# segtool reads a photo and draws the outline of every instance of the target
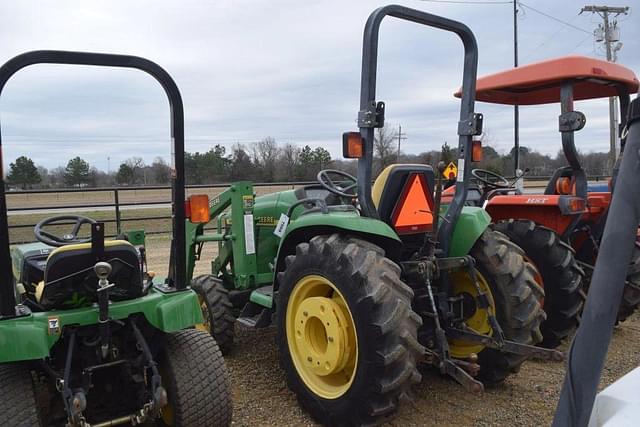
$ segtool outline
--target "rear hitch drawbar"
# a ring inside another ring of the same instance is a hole
[[[479,343],[489,348],[495,349],[504,352],[525,356],[529,358],[534,358],[538,360],[550,360],[559,362],[565,359],[564,353],[560,351],[552,349],[547,349],[530,345],[518,343],[507,340],[498,341],[491,337],[477,333],[466,326],[465,329],[451,328],[447,328],[447,335],[452,338]]]

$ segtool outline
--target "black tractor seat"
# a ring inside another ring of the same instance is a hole
[[[44,274],[44,281],[39,284],[36,290],[36,298],[39,304],[44,310],[72,308],[86,306],[97,301],[97,292],[98,280],[93,268],[96,263],[96,258],[90,243],[82,243],[60,247],[54,250],[48,257]],[[109,282],[115,285],[109,292],[110,300],[117,301],[131,299],[141,296],[143,292],[143,285],[140,255],[133,245],[123,240],[104,241],[104,252],[101,260],[109,262],[113,269],[109,277]]]
[[[393,218],[400,208],[399,204],[401,201],[403,193],[408,182],[409,178],[419,175],[426,186],[425,190],[426,202],[421,208],[425,212],[433,210],[433,195],[435,180],[435,175],[432,167],[428,165],[418,164],[395,164],[389,166],[382,171],[376,179],[372,188],[372,196],[374,204],[377,208],[380,219],[395,228]]]

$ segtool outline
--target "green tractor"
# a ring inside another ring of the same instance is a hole
[[[0,425],[93,427],[122,425],[203,426],[230,425],[232,412],[229,376],[217,344],[211,335],[195,329],[203,321],[197,295],[186,286],[184,186],[184,136],[182,99],[176,84],[166,71],[154,63],[139,57],[78,52],[34,51],[14,57],[0,68],[0,92],[12,75],[26,66],[40,63],[71,64],[135,68],[150,74],[163,86],[170,101],[174,150],[172,250],[168,278],[161,280],[146,270],[143,231],[113,240],[105,240],[104,224],[78,215],[68,215],[49,218],[39,223],[34,230],[37,242],[10,248],[3,176],[0,163],[0,317]],[[71,230],[63,235],[58,232],[65,227]]]
[[[525,358],[562,359],[561,352],[534,347],[542,339],[539,327],[544,318],[539,302],[544,292],[535,282],[533,268],[523,260],[522,251],[503,235],[488,228],[492,219],[480,208],[463,207],[468,187],[473,136],[481,133],[482,116],[473,112],[478,49],[472,32],[461,23],[400,6],[387,6],[374,11],[365,26],[362,77],[361,110],[358,115],[360,131],[343,134],[344,157],[358,159],[358,178],[339,171],[323,170],[318,175],[318,183],[291,190],[255,197],[251,182],[238,182],[209,201],[206,195],[189,199],[187,233],[188,276],[201,301],[206,326],[226,352],[233,344],[235,322],[254,329],[275,325],[280,361],[290,388],[313,417],[324,424],[374,424],[393,416],[401,399],[409,395],[411,385],[421,380],[418,363],[431,364],[472,391],[481,392],[486,384],[497,384],[519,369]],[[375,129],[384,125],[385,104],[375,101],[375,79],[379,25],[386,15],[456,33],[462,40],[466,51],[459,127],[459,171],[455,197],[447,207],[439,207],[442,183],[427,165],[393,165],[381,173],[372,188],[372,149]],[[211,274],[193,278],[194,266],[207,242],[217,242],[218,248]]]

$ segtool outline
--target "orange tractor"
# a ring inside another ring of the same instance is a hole
[[[574,101],[618,96],[621,120],[621,157],[626,137],[624,132],[630,95],[638,91],[639,81],[632,71],[620,65],[588,57],[571,56],[536,63],[483,77],[477,80],[477,100],[491,103],[511,105],[533,105],[560,103],[559,128],[563,150],[567,164],[554,172],[543,193],[523,193],[514,186],[514,181],[488,170],[474,169],[472,173],[477,184],[468,197],[468,203],[483,206],[493,219],[495,230],[502,232],[523,249],[526,257],[538,270],[537,282],[545,289],[544,309],[548,317],[541,327],[544,338],[542,346],[555,347],[574,330],[577,325],[607,218],[611,197],[611,192],[617,173],[617,164],[608,188],[590,188],[575,145],[574,134],[585,126],[586,118],[583,113],[574,109]],[[625,320],[640,303],[640,239],[638,239],[627,277],[625,289],[618,312],[618,321]]]

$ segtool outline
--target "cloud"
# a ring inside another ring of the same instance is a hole
[[[326,1],[262,0],[172,1],[162,0],[93,2],[60,0],[0,2],[0,62],[29,49],[84,50],[132,54],[146,57],[165,67],[178,83],[184,99],[187,150],[205,151],[217,142],[229,147],[235,142],[249,143],[270,135],[279,141],[323,146],[339,157],[340,133],[354,128],[359,104],[362,30],[368,14],[382,1]],[[5,164],[24,153],[46,167],[54,167],[79,154],[97,167],[106,170],[108,156],[113,170],[120,161],[135,155],[150,161],[157,155],[169,157],[169,121],[167,100],[156,82],[139,72],[44,65],[21,71],[7,86],[0,103]],[[451,96],[462,80],[462,48],[455,36],[388,18],[381,26],[378,77],[378,99],[387,101],[387,122],[402,126],[408,137],[402,149],[414,153],[438,148],[445,140],[455,144],[459,102]],[[475,32],[480,50],[479,75],[498,71],[512,66],[512,18],[510,5],[451,5],[408,0],[403,4],[465,22]],[[520,57],[528,62],[565,54],[594,54],[592,40],[582,33],[525,9],[519,21]],[[558,106],[521,108],[522,144],[553,155],[561,147],[557,126]],[[581,151],[608,149],[607,104],[603,99],[584,104],[589,124],[577,137]],[[491,143],[503,153],[512,145],[512,108],[478,103],[477,110],[485,113],[485,126],[491,133]],[[576,16],[583,4],[575,0],[565,2],[535,1],[535,7],[590,31],[597,22],[588,16]],[[624,45],[619,61],[636,70],[640,68],[637,55],[640,31],[629,22],[621,22]]]

